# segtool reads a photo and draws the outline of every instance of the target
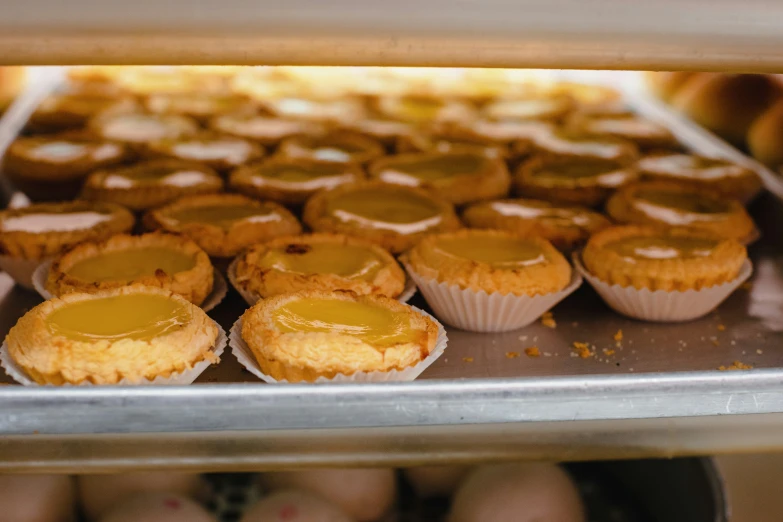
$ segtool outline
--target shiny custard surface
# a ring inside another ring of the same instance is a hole
[[[111,214],[94,211],[74,211],[48,212],[32,211],[28,213],[23,213],[19,215],[7,217],[0,222],[0,230],[7,232],[26,232],[31,233],[66,232],[89,229],[104,222],[108,221],[112,218]]]
[[[259,207],[244,205],[210,205],[208,206],[197,206],[181,208],[169,214],[170,218],[182,224],[204,223],[213,225],[227,230],[235,223],[239,221],[246,221],[254,223],[279,221],[281,217],[277,212]]]
[[[653,236],[651,237],[630,237],[609,243],[604,247],[618,254],[623,257],[631,260],[640,259],[646,259],[651,260],[693,258],[706,257],[710,255],[720,241],[706,238],[669,236]]]
[[[157,271],[161,270],[170,276],[194,268],[196,264],[195,256],[169,248],[153,247],[144,248],[130,249],[100,254],[75,263],[67,272],[71,276],[87,281],[97,282],[114,281],[130,281],[137,278],[155,275]]]
[[[418,181],[434,182],[453,179],[462,176],[473,175],[480,171],[484,165],[486,160],[481,156],[476,154],[466,154],[453,153],[415,161],[405,160],[390,161],[380,173],[379,178],[386,182],[393,183],[399,182],[403,184],[412,179]]]
[[[477,262],[485,263],[497,268],[509,268],[529,266],[547,262],[546,258],[540,247],[535,244],[520,238],[484,236],[477,235],[468,237],[452,238],[443,238],[435,243],[435,248],[451,256]]]
[[[357,279],[372,280],[384,265],[383,260],[371,250],[360,246],[323,243],[304,244],[290,244],[282,247],[269,250],[259,261],[259,265],[263,268],[302,274],[334,274],[349,279]]]
[[[425,231],[441,222],[440,208],[432,201],[415,193],[399,190],[389,187],[388,189],[376,188],[361,189],[341,194],[328,202],[327,207],[327,212],[343,222],[351,222],[366,227],[391,230],[401,233],[413,233]]]

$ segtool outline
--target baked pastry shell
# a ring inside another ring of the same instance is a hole
[[[282,295],[261,301],[246,311],[232,327],[229,341],[233,354],[244,367],[264,381],[272,383],[289,382],[377,382],[414,380],[442,354],[446,347],[447,339],[445,329],[430,315],[416,308],[384,297],[356,296],[350,293],[309,291]],[[321,297],[365,300],[381,304],[395,311],[408,311],[414,327],[421,330],[425,338],[425,347],[413,342],[387,347],[384,352],[363,341],[350,336],[337,333],[280,333],[271,328],[271,313],[284,303],[302,297],[317,298]]]
[[[367,239],[379,245],[394,254],[399,254],[409,249],[425,236],[432,233],[458,230],[462,225],[454,211],[453,206],[430,191],[419,187],[405,187],[394,185],[390,185],[377,181],[371,181],[344,185],[334,189],[317,193],[307,201],[304,208],[303,222],[316,232],[337,233]],[[328,202],[333,198],[357,189],[387,187],[391,190],[405,190],[419,196],[431,200],[440,210],[439,214],[441,218],[438,224],[423,231],[409,234],[403,234],[396,231],[360,226],[350,222],[344,222],[326,213]]]
[[[259,160],[266,154],[263,147],[249,139],[206,131],[198,134],[175,139],[166,139],[145,144],[143,155],[152,158],[165,158],[200,163],[224,174],[246,163]],[[189,158],[178,154],[174,149],[177,144],[185,142],[200,143],[208,143],[212,141],[220,141],[220,139],[241,141],[247,144],[249,148],[247,156],[240,161],[233,161],[227,157],[212,159],[201,159]]]
[[[294,235],[302,232],[301,224],[292,213],[280,205],[267,201],[262,202],[237,194],[205,194],[182,198],[162,207],[148,211],[143,218],[143,225],[149,230],[156,230],[183,235],[194,241],[211,257],[228,258],[235,256],[246,248],[256,243],[264,242],[280,236]],[[182,209],[221,204],[251,205],[260,208],[267,208],[281,216],[280,220],[269,222],[254,222],[247,220],[237,220],[227,229],[208,223],[181,223],[169,216]]]
[[[87,293],[95,293],[105,290],[135,284],[161,288],[179,295],[196,305],[200,305],[212,291],[214,280],[214,271],[207,255],[197,244],[186,238],[169,234],[151,233],[140,236],[120,235],[114,236],[105,241],[84,243],[79,245],[53,260],[46,283],[46,290],[52,294],[58,296],[74,292]],[[158,247],[169,248],[194,257],[195,261],[194,268],[169,275],[162,271],[153,275],[139,277],[129,282],[124,280],[113,280],[97,282],[85,280],[70,274],[68,270],[79,262],[109,253],[149,247]]]
[[[241,293],[265,298],[286,293],[314,290],[327,292],[336,291],[349,291],[359,295],[383,295],[393,298],[399,298],[406,288],[404,272],[395,259],[385,250],[371,242],[338,234],[314,234],[310,235],[281,237],[262,244],[254,245],[237,257],[229,276],[233,284]],[[258,262],[271,249],[292,245],[330,244],[344,246],[355,246],[367,248],[382,260],[384,264],[372,280],[351,279],[330,273],[304,274],[259,267]]]
[[[360,150],[350,154],[351,158],[344,163],[350,163],[363,164],[386,155],[386,151],[380,142],[366,135],[356,132],[344,130],[336,130],[323,135],[313,134],[303,134],[288,137],[279,144],[276,154],[283,157],[292,158],[318,159],[313,154],[313,148],[320,146],[331,146],[350,145]]]
[[[96,384],[173,385],[190,384],[210,365],[219,361],[226,344],[225,332],[199,308],[186,302],[190,306],[192,321],[185,327],[169,334],[148,341],[125,339],[113,342],[105,340],[86,342],[59,338],[50,334],[45,322],[50,313],[68,304],[98,297],[144,293],[162,295],[184,301],[181,297],[162,289],[134,285],[92,294],[75,293],[46,301],[25,314],[10,331],[0,351],[0,364],[13,379],[25,385],[92,385]]]

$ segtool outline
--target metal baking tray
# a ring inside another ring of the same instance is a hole
[[[190,387],[107,387],[71,388],[0,386],[0,470],[115,470],[133,468],[250,469],[315,465],[362,464],[394,465],[517,458],[572,460],[687,455],[783,448],[783,229],[783,205],[766,193],[751,206],[763,237],[749,248],[755,267],[754,278],[708,317],[681,325],[635,322],[609,310],[587,284],[554,309],[555,329],[536,323],[520,331],[500,334],[479,334],[450,329],[447,352],[414,383],[348,385],[267,385],[243,370],[229,353]],[[7,275],[0,274],[0,335],[4,336],[20,315],[41,301],[37,295],[15,286]],[[673,130],[686,145],[706,153],[703,143],[720,143],[699,127],[674,125]],[[210,314],[228,328],[247,306],[234,292]],[[24,123],[24,99],[0,128],[0,146],[9,129]],[[646,101],[641,110],[655,119],[670,118],[667,109]],[[582,359],[573,350],[573,342],[588,342],[594,355]],[[746,371],[718,371],[736,362],[754,366]],[[541,356],[528,357],[523,350],[535,344]],[[419,295],[411,303],[426,306]],[[614,340],[622,329],[622,342]]]

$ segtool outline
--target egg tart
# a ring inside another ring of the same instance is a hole
[[[46,301],[26,313],[9,332],[6,341],[10,357],[37,383],[57,385],[90,383],[95,384],[116,384],[123,380],[133,383],[172,375],[189,370],[202,361],[217,362],[218,358],[213,352],[219,333],[218,327],[202,310],[180,297],[164,289],[136,285],[91,293],[73,293]]]
[[[536,155],[559,158],[590,159],[600,159],[627,162],[635,160],[640,155],[637,147],[632,141],[610,137],[598,137],[580,134],[564,128],[552,128],[550,132],[541,132],[534,135],[532,139],[522,140],[515,149],[516,155],[533,151]]]
[[[223,188],[223,180],[215,171],[204,165],[194,162],[162,159],[141,162],[131,166],[100,170],[89,175],[85,183],[82,194],[84,199],[119,203],[133,210],[144,210],[165,204],[182,196],[216,192]]]
[[[440,121],[469,121],[477,117],[475,108],[469,104],[460,100],[426,96],[382,96],[375,99],[372,105],[372,112],[382,118],[415,124],[422,124]]]
[[[146,228],[184,235],[195,242],[212,257],[232,257],[253,244],[263,242],[279,236],[297,234],[301,232],[301,226],[294,215],[280,205],[270,202],[262,202],[237,194],[205,194],[185,197],[162,207],[149,211],[144,218]]]
[[[269,199],[288,205],[301,205],[311,196],[322,189],[331,189],[345,184],[359,181],[365,178],[363,170],[357,165],[310,159],[296,159],[277,156],[270,159],[244,166],[231,173],[228,183],[231,189],[259,199]]]
[[[335,291],[351,291],[358,295],[384,295],[395,299],[404,291],[405,275],[396,261],[387,251],[368,241],[337,234],[314,234],[308,235],[283,237],[251,247],[238,258],[235,265],[234,282],[244,290],[265,298],[284,293],[308,290]]]
[[[426,131],[411,132],[396,139],[396,150],[400,153],[420,152],[445,154],[454,153],[477,153],[492,158],[506,158],[510,155],[508,146],[504,143],[489,139],[466,132],[462,133],[439,132],[433,128]]]
[[[402,259],[419,276],[478,292],[534,296],[556,292],[565,288],[571,280],[571,267],[561,253],[545,239],[538,237],[524,237],[507,231],[470,229],[456,232],[429,235],[416,244]]]
[[[245,312],[242,318],[241,337],[251,350],[263,372],[274,379],[292,382],[312,382],[321,377],[330,379],[339,374],[352,375],[358,372],[385,372],[409,368],[423,361],[435,348],[438,335],[438,325],[430,318],[408,306],[383,296],[357,296],[348,292],[325,292],[315,290],[281,295],[262,300]]]
[[[56,297],[73,292],[94,293],[98,291],[125,286],[137,283],[166,289],[199,306],[211,292],[213,284],[213,268],[207,255],[196,243],[184,237],[160,233],[151,233],[138,236],[120,234],[99,242],[86,242],[76,246],[53,260],[46,283],[46,289]]]
[[[16,188],[22,191],[32,200],[55,200],[60,201],[76,197],[81,189],[85,176],[95,170],[121,163],[131,157],[131,153],[127,147],[118,143],[92,139],[81,133],[69,133],[60,135],[17,138],[9,147],[4,157],[3,171]]]
[[[481,112],[482,117],[492,120],[530,120],[559,121],[575,109],[575,102],[569,95],[545,95],[519,98],[502,98],[491,101],[482,107]]]
[[[643,226],[616,226],[604,230],[592,236],[582,254],[582,262],[588,271],[606,283],[639,289],[671,291],[697,290],[729,282],[736,278],[747,257],[746,248],[733,239],[722,238],[704,231],[676,228],[663,229]]]
[[[676,150],[681,148],[675,136],[664,126],[634,114],[606,115],[594,115],[582,113],[574,115],[568,122],[568,128],[577,133],[597,137],[610,137],[624,139],[634,142],[643,150],[659,149]]]
[[[189,117],[201,122],[206,122],[216,116],[229,113],[256,113],[257,107],[250,100],[243,96],[226,93],[193,92],[183,93],[163,93],[150,94],[144,102],[145,108],[153,114],[176,115]]]
[[[281,142],[277,150],[278,155],[289,158],[301,158],[342,163],[356,163],[361,164],[383,156],[385,151],[381,144],[375,140],[361,134],[348,131],[337,131],[319,135],[301,135],[289,137]]]
[[[750,200],[761,188],[761,182],[756,173],[749,168],[725,159],[709,157],[692,154],[667,154],[663,155],[653,155],[643,158],[638,162],[637,166],[643,179],[660,180],[672,180],[686,183],[712,191],[716,192],[727,198],[733,198],[743,202]]]
[[[306,202],[302,219],[313,231],[337,233],[368,239],[394,253],[400,253],[411,247],[422,237],[429,233],[459,229],[461,225],[451,204],[423,188],[392,185],[376,181],[344,185],[331,190],[319,192]]]
[[[116,234],[130,231],[136,219],[126,208],[110,203],[75,201],[59,203],[41,203],[19,208],[3,210],[0,214],[0,257],[38,262],[48,257],[58,254],[68,248],[84,241],[99,241]]]
[[[446,154],[430,153],[415,153],[392,156],[377,160],[369,165],[368,170],[370,177],[387,183],[411,186],[420,186],[435,191],[443,198],[457,205],[488,199],[507,196],[510,187],[511,179],[504,162],[498,159],[489,158],[483,154],[474,152],[455,152]]]
[[[610,105],[619,102],[622,97],[621,93],[617,90],[611,87],[596,84],[580,83],[565,81],[560,81],[548,86],[544,89],[550,96],[567,95],[576,101],[580,108],[586,107],[593,108]]]
[[[351,121],[362,119],[365,113],[363,105],[359,99],[349,97],[327,98],[308,98],[292,96],[266,98],[263,103],[266,110],[277,117],[286,119],[320,121],[324,122],[328,121],[332,122]]]
[[[99,138],[124,143],[135,146],[139,146],[147,143],[164,139],[176,138],[195,134],[198,130],[198,125],[194,120],[182,116],[172,115],[159,115],[136,113],[114,113],[96,117],[89,121],[88,129]]]
[[[132,112],[136,107],[136,103],[130,98],[111,94],[96,92],[64,92],[53,94],[43,100],[30,117],[28,125],[35,130],[42,131],[53,131],[82,128],[93,117],[103,114],[119,114]]]
[[[115,82],[125,90],[139,96],[147,96],[157,93],[182,94],[198,92],[205,93],[225,93],[228,87],[226,80],[219,75],[195,74],[193,67],[171,66],[134,66],[132,67],[123,67],[116,76]]]
[[[214,118],[209,122],[209,127],[217,132],[255,141],[266,146],[274,146],[284,139],[291,136],[322,131],[323,127],[317,123],[304,120],[285,119],[267,116],[240,113],[220,115]]]
[[[585,243],[592,234],[611,225],[610,221],[601,214],[584,207],[561,205],[545,201],[529,199],[506,199],[475,204],[466,208],[461,216],[463,221],[469,228],[494,229],[505,230],[527,236],[539,236],[553,243],[558,250],[569,251]]]
[[[365,118],[354,121],[340,122],[340,128],[342,129],[359,133],[374,139],[389,149],[393,149],[399,138],[403,137],[415,132],[417,125],[412,123],[398,121],[376,117],[371,118]]]
[[[520,165],[515,173],[514,182],[517,194],[522,196],[593,207],[602,204],[614,190],[638,178],[638,174],[634,167],[622,161],[596,158],[586,159],[559,157],[534,156]]]
[[[204,131],[196,135],[165,139],[148,143],[145,148],[145,155],[154,158],[168,158],[201,163],[221,173],[225,173],[235,168],[263,157],[264,149],[258,144],[248,139]]]
[[[624,223],[665,227],[682,227],[710,232],[720,237],[735,239],[741,242],[751,241],[757,233],[753,220],[738,201],[724,198],[717,194],[704,189],[665,181],[652,181],[632,184],[618,191],[607,203],[607,211],[610,217],[620,223]]]

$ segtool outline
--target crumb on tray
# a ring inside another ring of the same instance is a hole
[[[721,371],[745,370],[753,369],[753,366],[748,364],[742,363],[741,361],[735,360],[731,365],[727,367],[722,365],[718,369]]]
[[[618,329],[618,330],[614,335],[613,337],[616,342],[621,342],[623,339],[623,333],[622,329]]]
[[[584,359],[585,358],[593,357],[594,353],[590,349],[588,343],[580,342],[573,342],[574,352],[580,357]]]
[[[532,346],[525,349],[524,352],[528,357],[539,357],[541,354],[539,348],[536,346]]]
[[[723,324],[718,324],[717,329],[720,331],[724,331],[726,330],[726,326]]]
[[[556,328],[557,324],[553,316],[552,312],[545,312],[541,317],[541,324],[548,328]]]
[[[520,352],[510,351],[505,353],[506,358],[511,359],[517,358],[520,356]]]
[[[474,360],[474,358],[472,357],[463,357],[462,360],[467,363],[472,363]]]

